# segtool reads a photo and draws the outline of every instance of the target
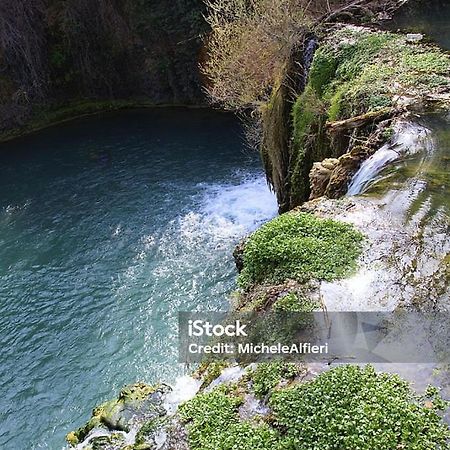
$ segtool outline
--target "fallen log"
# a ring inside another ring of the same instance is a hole
[[[357,116],[348,119],[332,122],[326,122],[326,128],[331,132],[336,132],[348,129],[353,129],[360,128],[369,124],[374,124],[393,117],[401,111],[395,108],[383,108],[385,109],[370,112]]]

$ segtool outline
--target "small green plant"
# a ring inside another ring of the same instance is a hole
[[[331,280],[343,277],[349,273],[356,265],[356,260],[360,253],[363,235],[348,224],[343,223],[328,219],[320,219],[310,214],[294,212],[282,215],[263,226],[249,238],[244,251],[244,268],[239,277],[238,282],[241,287],[245,288],[252,284],[264,281],[275,282],[282,282],[288,279],[303,281],[313,278],[321,280]]]
[[[261,398],[268,394],[272,390],[283,380],[293,379],[299,372],[298,366],[292,363],[286,363],[279,361],[274,362],[260,363],[250,374],[250,378],[252,382],[252,389],[257,397]]]
[[[190,450],[230,450],[234,449],[251,450],[264,450],[274,448],[278,439],[278,432],[264,423],[256,424],[239,420],[238,408],[244,400],[237,396],[226,387],[220,386],[211,392],[198,395],[193,399],[183,404],[179,410],[183,421],[187,422]]]
[[[242,386],[221,386],[206,394],[200,394],[180,407],[181,418],[186,424],[191,450],[357,450],[448,450],[450,441],[450,430],[438,413],[450,405],[442,400],[436,388],[429,388],[423,397],[414,393],[409,384],[397,375],[376,372],[372,366],[341,366],[323,373],[310,381],[285,388],[273,389],[284,378],[295,377],[297,368],[293,365],[280,363],[260,364],[251,375],[253,390],[261,396],[270,393],[269,405],[272,411],[265,419],[253,422],[240,419],[238,410],[243,402]]]

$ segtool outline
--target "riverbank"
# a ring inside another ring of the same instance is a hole
[[[23,4],[14,0],[5,0],[0,11],[1,28],[0,35],[0,135],[11,130],[34,126],[36,122],[45,121],[44,114],[60,114],[62,107],[66,114],[81,115],[73,105],[84,98],[83,102],[102,104],[104,109],[109,109],[108,104],[126,101],[141,103],[140,99],[152,104],[203,104],[202,82],[198,66],[201,56],[202,36],[207,30],[207,25],[203,19],[204,5],[202,0],[181,0],[175,3],[167,0],[158,0],[152,3],[130,0],[125,4],[97,1],[70,2],[34,0]],[[49,122],[58,121],[49,116]]]

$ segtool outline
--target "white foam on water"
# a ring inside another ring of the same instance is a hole
[[[276,198],[269,188],[263,175],[256,178],[246,179],[239,184],[231,185],[210,185],[206,187],[198,213],[190,213],[183,219],[187,222],[198,220],[204,231],[219,239],[241,237],[253,231],[262,223],[276,216],[278,209]]]
[[[212,390],[216,387],[220,385],[227,384],[238,381],[245,373],[247,370],[239,366],[233,366],[225,369],[221,372],[220,376],[215,379],[208,387],[204,392],[208,392]]]
[[[412,155],[424,150],[426,155],[433,150],[433,142],[430,130],[420,125],[409,122],[401,121],[394,126],[394,134],[390,142],[384,145],[362,164],[360,168],[354,176],[349,186],[347,193],[348,196],[354,196],[363,193],[379,175],[384,168],[388,166],[391,162],[398,160],[401,156]]]
[[[106,437],[111,436],[111,432],[105,429],[98,428],[94,428],[88,435],[84,441],[77,445],[75,447],[76,450],[83,450],[88,448],[92,448],[90,446],[91,441],[96,438],[102,437]],[[121,431],[114,431],[116,432],[114,433],[121,434],[126,438],[126,433],[125,433]],[[63,450],[68,450],[73,447],[67,446]]]
[[[201,387],[202,381],[186,375],[185,376],[179,377],[176,381],[171,392],[167,394],[164,400],[164,407],[169,415],[175,413],[177,409],[180,404],[193,398],[197,393]]]
[[[373,270],[365,268],[361,268],[356,274],[349,278],[335,282],[322,282],[321,287],[321,294],[322,300],[328,311],[348,311],[352,310],[359,311],[390,311],[394,309],[397,304],[397,298],[383,295],[382,282],[381,278],[385,277],[387,284],[390,280],[385,272],[378,270]]]
[[[17,213],[26,209],[31,205],[31,200],[25,200],[27,201],[22,204],[18,204],[14,205],[14,204],[7,205],[7,206],[3,208],[4,212],[8,215],[13,215],[11,214]]]
[[[156,450],[157,450],[163,447],[167,440],[167,434],[165,431],[161,430],[155,435],[154,439],[156,446]]]

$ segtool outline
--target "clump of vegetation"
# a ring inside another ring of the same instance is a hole
[[[207,394],[200,394],[180,407],[181,418],[187,423],[190,446],[191,450],[231,450],[236,448],[274,450],[288,449],[329,450],[351,449],[368,450],[403,449],[417,450],[448,449],[450,430],[443,421],[439,413],[449,406],[447,402],[443,401],[435,388],[430,388],[422,398],[414,393],[409,384],[396,375],[377,373],[371,365],[364,368],[357,366],[342,366],[321,374],[311,381],[284,388],[273,390],[281,375],[294,373],[288,368],[274,364],[260,365],[252,377],[259,376],[261,393],[271,391],[269,402],[271,414],[258,422],[239,420],[238,409],[244,399],[236,393],[236,387],[220,387]],[[270,385],[265,384],[265,378],[272,380]]]
[[[319,305],[314,301],[305,297],[301,296],[294,292],[291,292],[278,299],[274,304],[272,308],[276,311],[291,312],[299,312],[310,313],[317,309]]]
[[[278,440],[278,433],[268,425],[264,423],[258,424],[239,420],[238,409],[243,401],[242,397],[237,396],[226,387],[222,386],[209,393],[200,394],[180,407],[179,412],[184,421],[189,422],[187,426],[189,437],[189,443],[191,450],[229,450],[238,448],[244,450],[266,450],[275,447]]]
[[[349,273],[355,266],[356,260],[360,253],[363,235],[348,224],[343,223],[328,219],[320,219],[310,214],[294,212],[282,215],[261,227],[249,238],[244,251],[244,267],[238,279],[239,284],[242,288],[246,288],[255,283],[264,281],[275,282],[282,282],[288,279],[303,281],[314,278],[321,280],[331,280],[343,277]]]
[[[424,96],[439,87],[448,86],[449,81],[450,59],[446,54],[437,48],[426,45],[409,43],[404,36],[386,32],[373,32],[366,29],[345,28],[334,35],[318,52],[318,60],[314,61],[311,74],[313,90],[327,103],[329,121],[343,119],[388,107],[394,106],[394,96],[406,93],[410,96]],[[323,83],[318,91],[316,84],[320,72],[324,70],[324,59],[328,66],[335,68],[334,75]],[[340,42],[336,49],[335,42]]]
[[[437,412],[438,403],[424,406],[421,398],[414,394],[408,383],[396,375],[377,374],[373,367],[344,366],[324,373],[312,381],[283,390],[274,392],[270,401],[275,419],[274,426],[282,430],[285,448],[320,450],[327,449],[352,449],[371,450],[394,449],[447,449],[450,436],[449,430]]]
[[[293,363],[285,363],[277,360],[276,362],[260,363],[249,375],[252,382],[252,388],[256,396],[260,398],[265,396],[277,386],[279,385],[282,380],[286,380],[293,379],[299,372],[299,367]]]

